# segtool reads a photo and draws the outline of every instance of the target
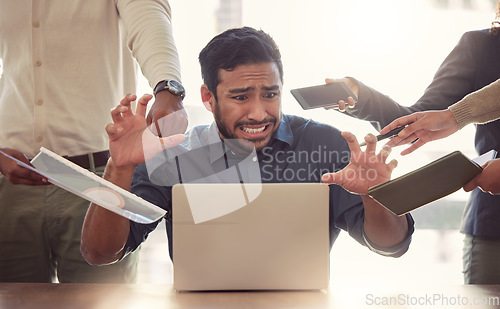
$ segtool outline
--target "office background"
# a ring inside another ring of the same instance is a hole
[[[342,130],[352,131],[360,139],[368,132],[377,133],[370,125],[337,112],[321,110],[303,111],[288,91],[292,88],[322,84],[325,77],[352,76],[389,95],[401,104],[410,105],[420,97],[440,64],[466,31],[487,28],[494,17],[494,0],[305,0],[170,0],[173,14],[174,34],[181,61],[183,83],[187,91],[185,103],[190,119],[190,126],[211,122],[211,114],[204,109],[200,99],[199,88],[202,83],[197,57],[200,50],[216,34],[230,27],[246,25],[261,29],[271,34],[279,46],[283,56],[284,72],[283,111],[331,124]],[[416,231],[409,252],[400,259],[388,259],[371,253],[346,235],[341,234],[331,253],[331,273],[332,285],[361,281],[379,284],[410,281],[425,282],[432,278],[433,283],[462,284],[462,235],[458,231],[462,210],[468,194],[461,190],[455,194],[415,211]],[[428,144],[414,154],[404,157],[397,155],[403,148],[394,150],[392,157],[400,161],[393,177],[401,175],[455,150],[460,150],[470,157],[477,156],[473,147],[473,126],[469,127],[446,139]],[[142,247],[139,282],[172,283],[172,267],[168,255],[163,224]],[[152,92],[142,78],[138,93]]]

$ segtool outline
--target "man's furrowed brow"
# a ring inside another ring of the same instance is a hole
[[[229,89],[228,92],[232,94],[234,94],[243,93],[248,91],[254,88],[252,87],[248,87],[246,88],[239,88]]]
[[[267,91],[273,91],[280,90],[280,86],[278,85],[275,85],[271,86],[267,86],[269,87],[264,86],[263,89]]]
[[[239,88],[229,89],[228,92],[232,94],[244,93],[255,89],[254,87],[248,87],[244,88]],[[262,89],[266,91],[276,91],[280,89],[280,86],[278,85],[275,85],[271,86],[263,86]]]

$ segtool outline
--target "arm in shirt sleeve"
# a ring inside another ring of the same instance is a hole
[[[489,34],[476,31],[472,31],[464,34],[456,46],[446,58],[436,72],[432,82],[425,91],[424,95],[412,106],[405,106],[401,105],[389,97],[359,82],[359,93],[358,102],[355,107],[346,111],[350,115],[359,119],[370,121],[373,126],[378,130],[386,126],[395,119],[418,111],[433,110],[440,110],[444,109],[463,98],[467,94],[475,90],[475,76],[479,61],[481,61],[480,51],[487,40],[483,39]]]
[[[126,32],[127,44],[133,56],[139,64],[144,75],[148,80],[151,88],[154,88],[159,81],[173,79],[181,81],[180,64],[178,53],[174,42],[171,19],[171,9],[167,0],[115,0],[118,11]]]
[[[132,183],[131,192],[153,204],[165,209],[167,212],[164,218],[166,220],[167,230],[167,234],[169,241],[169,251],[171,254],[171,234],[169,230],[171,214],[171,188],[153,184],[150,180],[147,170],[146,164],[141,164],[136,169]],[[130,221],[130,230],[128,238],[124,248],[123,258],[129,253],[134,251],[139,247],[141,243],[145,241],[150,233],[155,229],[161,220],[150,224],[142,224]]]
[[[335,228],[339,228],[348,232],[351,237],[374,252],[381,255],[391,257],[400,257],[407,251],[411,242],[411,238],[414,231],[414,221],[411,215],[407,213],[406,217],[408,225],[408,231],[405,238],[398,244],[388,248],[376,246],[376,245],[372,243],[366,235],[364,229],[364,209],[362,201],[359,195],[352,194],[346,191],[339,186],[335,185],[330,185],[330,198],[334,207],[331,206],[330,212],[331,216],[330,220],[333,220]]]
[[[406,214],[407,224],[407,231],[406,235],[402,241],[395,245],[390,247],[380,247],[371,242],[367,236],[364,229],[365,223],[365,210],[362,199],[359,195],[350,193],[337,185],[329,185],[330,191],[330,239],[332,245],[340,229],[347,231],[349,235],[361,244],[367,247],[372,251],[385,256],[398,257],[404,254],[408,250],[414,230],[414,222],[410,214]],[[318,134],[321,138],[325,138],[324,142],[332,147],[330,151],[343,154],[350,153],[347,143],[335,129],[329,134],[325,132]],[[349,156],[341,155],[334,164],[334,170],[342,170],[349,162]]]

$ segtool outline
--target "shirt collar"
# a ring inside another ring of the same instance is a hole
[[[282,115],[280,124],[277,131],[274,133],[271,139],[274,139],[279,140],[286,143],[290,145],[292,145],[293,141],[293,136],[288,117],[286,115]]]
[[[207,132],[208,136],[209,155],[210,163],[214,164],[213,163],[223,157],[226,152],[228,151],[227,147],[224,147],[223,144],[222,139],[220,138],[216,123],[215,124],[215,120],[209,127]]]

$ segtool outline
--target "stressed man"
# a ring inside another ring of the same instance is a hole
[[[283,84],[283,71],[279,49],[269,34],[247,27],[228,30],[213,38],[199,55],[204,83],[201,88],[201,98],[207,109],[213,113],[215,122],[208,126],[198,126],[186,134],[184,142],[182,135],[161,139],[149,135],[144,117],[150,96],[146,95],[139,99],[136,114],[131,113],[130,105],[137,97],[128,94],[112,112],[113,122],[106,127],[110,140],[111,159],[108,163],[104,178],[167,210],[165,221],[170,245],[172,238],[172,186],[176,183],[211,181],[276,183],[281,182],[305,183],[322,181],[330,185],[330,246],[341,231],[345,230],[360,243],[378,254],[397,257],[405,253],[408,249],[413,231],[413,221],[410,215],[396,217],[366,194],[369,188],[388,180],[397,163],[393,161],[385,163],[390,151],[387,147],[376,153],[376,139],[372,134],[366,137],[367,149],[363,152],[354,136],[346,131],[342,133],[333,127],[296,116],[281,114],[281,96]],[[81,247],[82,255],[90,264],[108,264],[119,260],[137,248],[158,223],[143,225],[128,220],[93,204],[88,211],[84,224]],[[238,166],[237,179],[228,179],[223,172],[234,166]],[[175,254],[169,246],[171,257]]]

